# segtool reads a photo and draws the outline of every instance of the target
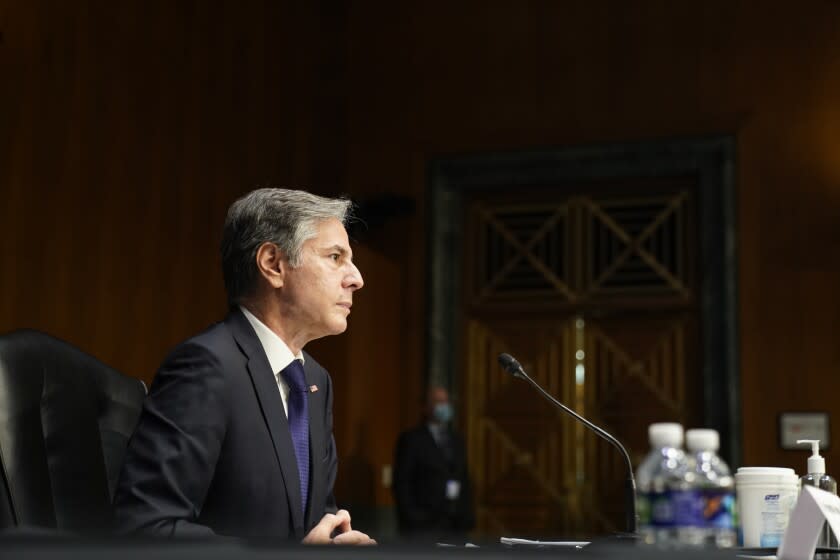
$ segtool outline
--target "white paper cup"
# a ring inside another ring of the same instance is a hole
[[[746,547],[778,547],[783,536],[798,494],[798,478],[793,469],[768,467],[741,467],[735,475],[737,503],[740,523],[739,544]]]

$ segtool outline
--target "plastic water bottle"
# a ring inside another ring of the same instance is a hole
[[[644,542],[661,546],[679,545],[682,541],[681,529],[686,526],[686,501],[691,499],[691,478],[685,454],[681,448],[683,441],[683,427],[676,423],[656,423],[650,425],[648,431],[651,451],[638,467],[636,475],[637,491],[637,501],[640,534]]]
[[[709,429],[693,429],[686,432],[686,443],[689,453],[688,460],[692,499],[691,503],[692,509],[689,514],[688,525],[681,533],[681,541],[685,544],[724,547],[733,547],[736,542],[736,531],[734,482],[729,467],[717,454],[719,447],[719,435],[717,431]]]

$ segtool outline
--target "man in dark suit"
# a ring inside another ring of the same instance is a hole
[[[123,531],[165,536],[270,536],[301,540],[305,543],[373,544],[367,535],[352,529],[348,512],[337,509],[333,494],[337,463],[332,421],[332,386],[330,376],[302,347],[311,340],[345,331],[354,291],[363,287],[362,276],[354,264],[345,226],[350,204],[349,200],[327,199],[296,190],[258,189],[235,202],[227,212],[221,249],[223,273],[231,310],[226,319],[178,346],[165,360],[153,382],[135,432],[129,444],[115,499],[118,528]]]
[[[397,509],[400,532],[403,537],[414,540],[454,541],[463,539],[474,524],[474,516],[470,483],[468,475],[465,446],[462,437],[451,429],[452,409],[446,389],[432,386],[427,395],[426,420],[415,428],[400,434],[396,449],[393,488]]]

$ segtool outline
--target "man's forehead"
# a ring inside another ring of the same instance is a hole
[[[349,244],[349,239],[344,225],[336,219],[331,219],[319,223],[318,232],[315,237],[306,241],[317,250],[338,250],[344,253],[352,253]]]

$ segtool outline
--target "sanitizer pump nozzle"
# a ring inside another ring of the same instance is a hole
[[[825,465],[825,459],[819,454],[820,440],[815,440],[804,439],[800,440],[797,440],[797,444],[811,444],[812,448],[812,455],[808,458],[807,467],[808,474],[825,474],[826,470]]]

